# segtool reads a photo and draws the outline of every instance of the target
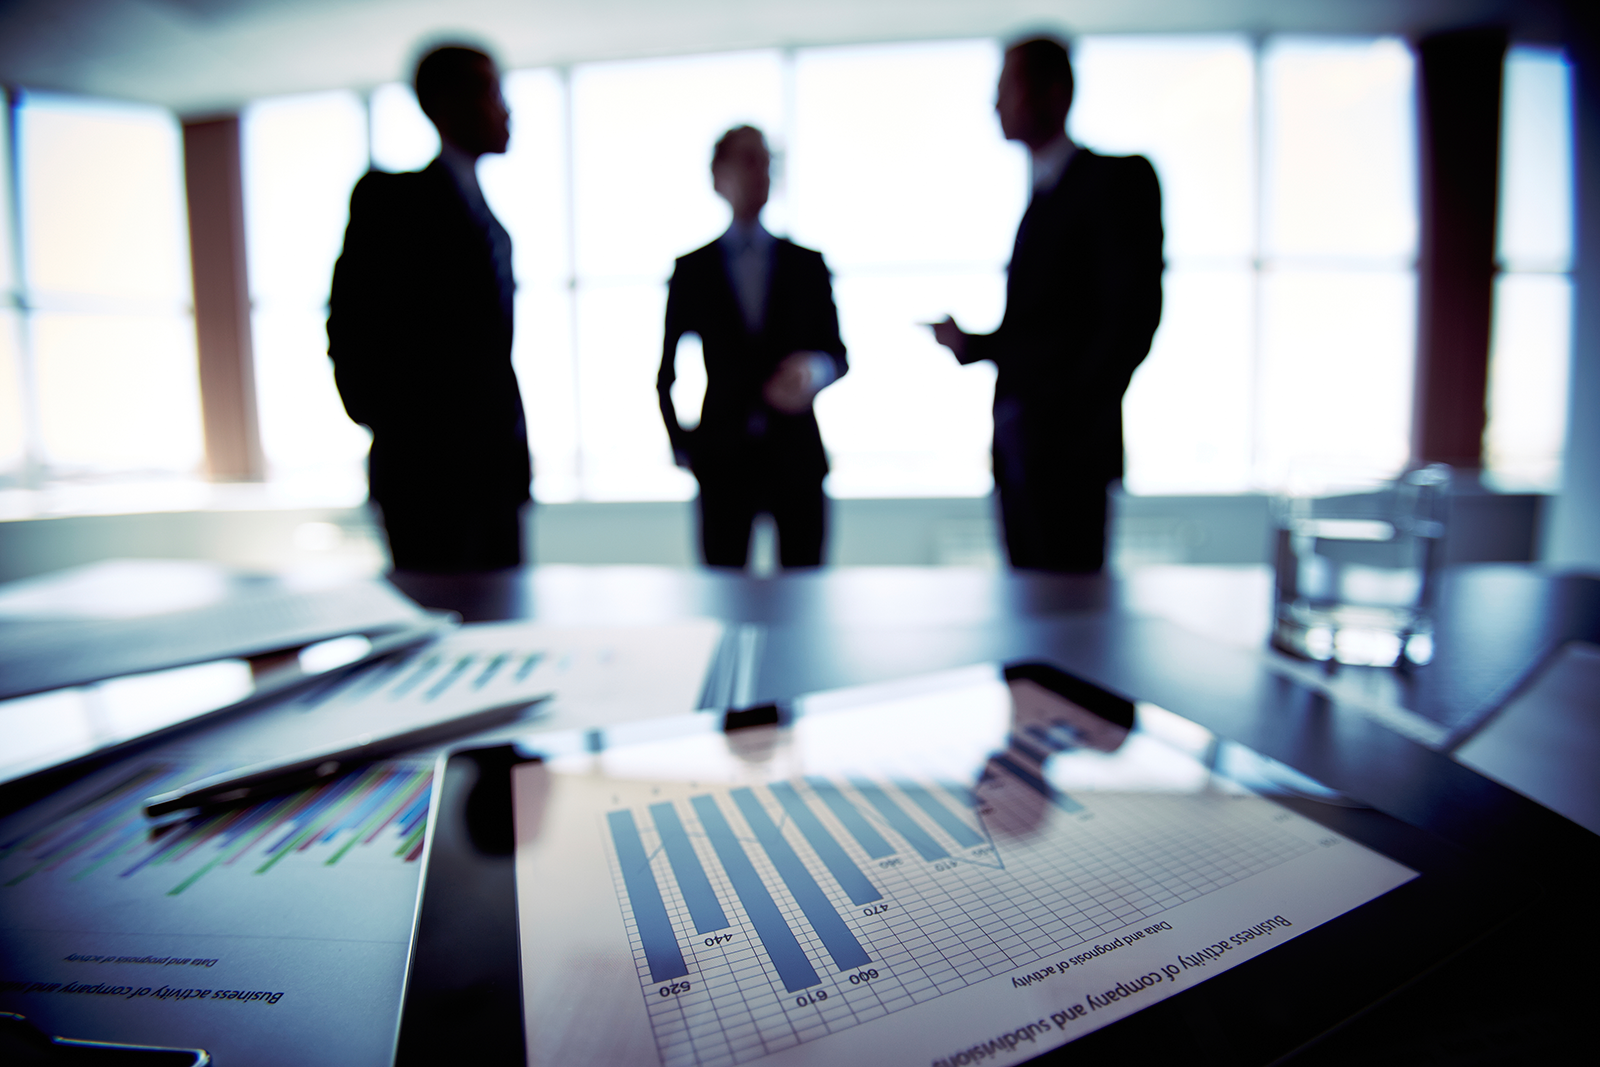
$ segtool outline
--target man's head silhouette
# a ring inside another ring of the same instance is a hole
[[[504,153],[509,141],[509,112],[502,95],[499,75],[493,59],[483,51],[463,45],[446,45],[430,50],[417,65],[413,85],[419,106],[437,128],[442,139],[462,152],[474,157],[490,153]]]
[[[751,222],[758,218],[770,195],[770,154],[760,129],[747,125],[733,128],[723,135],[715,145],[711,167],[715,191],[729,203],[734,218],[742,222]]]
[[[1033,37],[1014,43],[1007,48],[997,90],[996,109],[1004,135],[1009,140],[1020,141],[1031,149],[1039,149],[1062,134],[1074,91],[1074,77],[1067,49],[1060,41],[1049,37]]]

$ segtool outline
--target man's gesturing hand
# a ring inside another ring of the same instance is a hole
[[[941,322],[927,324],[933,332],[936,342],[950,349],[959,361],[964,361],[967,347],[967,334],[961,330],[952,317],[948,316]]]
[[[763,398],[775,410],[788,414],[798,414],[808,409],[816,395],[829,381],[820,381],[817,372],[818,352],[793,352],[784,359],[763,387]]]

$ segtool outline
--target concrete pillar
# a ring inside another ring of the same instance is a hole
[[[1420,41],[1419,111],[1421,198],[1418,335],[1412,454],[1416,463],[1443,462],[1472,470],[1482,467],[1495,257],[1501,94],[1507,34],[1497,29],[1473,29],[1436,34]]]
[[[186,183],[200,382],[208,473],[213,481],[261,481],[266,476],[257,415],[246,254],[239,122],[237,114],[183,123]]]

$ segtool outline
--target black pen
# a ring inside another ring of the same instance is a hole
[[[411,749],[436,744],[516,719],[523,711],[547,697],[538,697],[476,711],[407,731],[387,735],[361,734],[342,743],[298,756],[268,761],[201,779],[182,788],[147,798],[143,813],[151,819],[178,811],[236,806],[311,787],[354,768]]]

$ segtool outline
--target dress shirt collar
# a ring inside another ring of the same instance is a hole
[[[476,158],[461,150],[447,141],[441,139],[440,159],[464,199],[475,214],[486,210],[487,206],[476,175]]]
[[[1043,147],[1031,153],[1031,187],[1034,194],[1047,192],[1054,188],[1079,149],[1063,132]]]
[[[768,250],[776,240],[762,225],[759,219],[746,223],[736,219],[718,240],[729,254],[737,255],[749,250],[764,252]]]

